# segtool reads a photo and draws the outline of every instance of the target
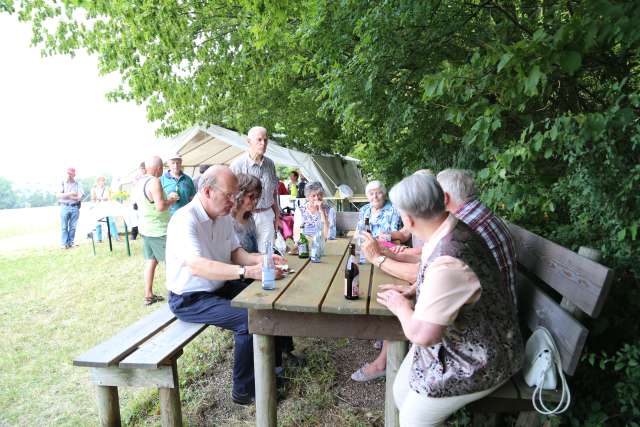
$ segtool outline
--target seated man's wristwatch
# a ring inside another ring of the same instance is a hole
[[[239,279],[242,280],[246,279],[245,278],[245,274],[246,270],[244,266],[241,266],[238,270],[237,274],[239,275]]]
[[[387,257],[385,255],[381,255],[376,258],[376,264],[378,268],[381,268],[382,263],[386,260]]]

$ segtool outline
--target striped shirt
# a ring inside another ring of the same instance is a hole
[[[262,185],[262,191],[261,196],[256,205],[256,209],[261,210],[271,207],[276,202],[274,198],[274,193],[277,188],[278,180],[274,162],[265,156],[259,164],[249,157],[247,152],[231,163],[230,168],[235,174],[242,173],[252,175],[259,179]]]
[[[59,197],[59,203],[65,205],[77,205],[82,197],[85,196],[81,186],[78,182],[74,180],[70,181],[65,179],[61,184],[61,193],[77,192],[80,198],[76,199],[69,197]]]
[[[511,236],[506,224],[481,202],[477,199],[472,199],[459,208],[454,214],[458,218],[479,234],[485,242],[496,260],[504,282],[508,285],[514,303],[516,303],[516,277],[515,272],[517,256],[514,244]]]

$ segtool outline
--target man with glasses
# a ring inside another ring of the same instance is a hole
[[[250,404],[255,398],[252,337],[248,331],[248,315],[246,309],[231,307],[230,301],[248,285],[243,279],[261,279],[262,255],[248,253],[241,247],[233,227],[233,218],[229,215],[239,191],[237,178],[227,166],[214,165],[206,171],[200,180],[198,192],[192,201],[173,215],[169,223],[166,252],[167,286],[169,293],[169,305],[175,316],[184,321],[214,325],[234,332],[234,357],[232,401],[241,404]],[[276,264],[284,264],[284,259],[274,254]],[[278,277],[282,276],[281,270],[276,269]]]
[[[231,164],[231,168],[234,173],[242,173],[256,176],[262,183],[262,193],[253,213],[257,231],[258,245],[260,252],[264,252],[265,241],[274,241],[276,227],[279,221],[280,210],[278,204],[278,180],[274,162],[265,155],[268,144],[268,137],[267,130],[263,127],[254,127],[249,130],[247,140],[249,150]]]

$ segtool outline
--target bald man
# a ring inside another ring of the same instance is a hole
[[[167,287],[169,291],[169,305],[173,313],[182,321],[214,325],[234,332],[234,356],[232,400],[239,404],[250,404],[254,399],[253,350],[252,338],[248,330],[248,314],[245,308],[231,307],[230,301],[248,285],[247,279],[260,279],[262,271],[262,255],[248,253],[241,247],[233,227],[233,220],[229,213],[234,205],[238,190],[238,181],[231,169],[222,165],[214,165],[203,174],[199,183],[199,190],[193,200],[174,214],[169,222],[166,253],[167,257]],[[281,344],[276,339],[276,365],[281,365]],[[284,264],[284,259],[274,254],[276,264]],[[281,271],[277,270],[278,277],[282,277]]]
[[[150,305],[165,298],[153,293],[153,283],[156,268],[159,262],[164,262],[165,258],[166,237],[169,218],[168,208],[175,203],[177,199],[176,193],[171,193],[167,199],[164,194],[159,177],[163,174],[163,163],[161,157],[153,156],[145,162],[146,174],[138,180],[134,191],[139,214],[138,223],[139,232],[143,237],[143,251],[145,260],[144,273],[145,286],[144,291],[144,305]]]
[[[252,214],[256,224],[258,245],[260,252],[264,252],[266,241],[274,241],[276,228],[279,221],[280,212],[278,202],[278,180],[274,162],[265,155],[268,144],[268,134],[266,128],[257,126],[249,129],[247,140],[248,147],[247,152],[232,162],[231,168],[234,173],[242,173],[255,176],[261,181],[262,187],[261,195]]]

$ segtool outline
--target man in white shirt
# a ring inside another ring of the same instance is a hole
[[[255,392],[254,384],[252,336],[248,333],[248,317],[246,309],[231,307],[229,301],[248,285],[243,279],[261,279],[261,254],[248,254],[240,245],[234,231],[232,219],[229,214],[238,193],[238,182],[232,171],[226,166],[216,165],[209,168],[200,180],[198,193],[190,203],[177,211],[170,220],[167,233],[166,256],[167,287],[169,291],[169,305],[172,311],[179,319],[189,322],[204,323],[232,330],[235,337],[232,398],[235,403],[246,404],[252,403]],[[285,262],[280,256],[274,256],[277,265]],[[281,272],[276,270],[280,278]]]

